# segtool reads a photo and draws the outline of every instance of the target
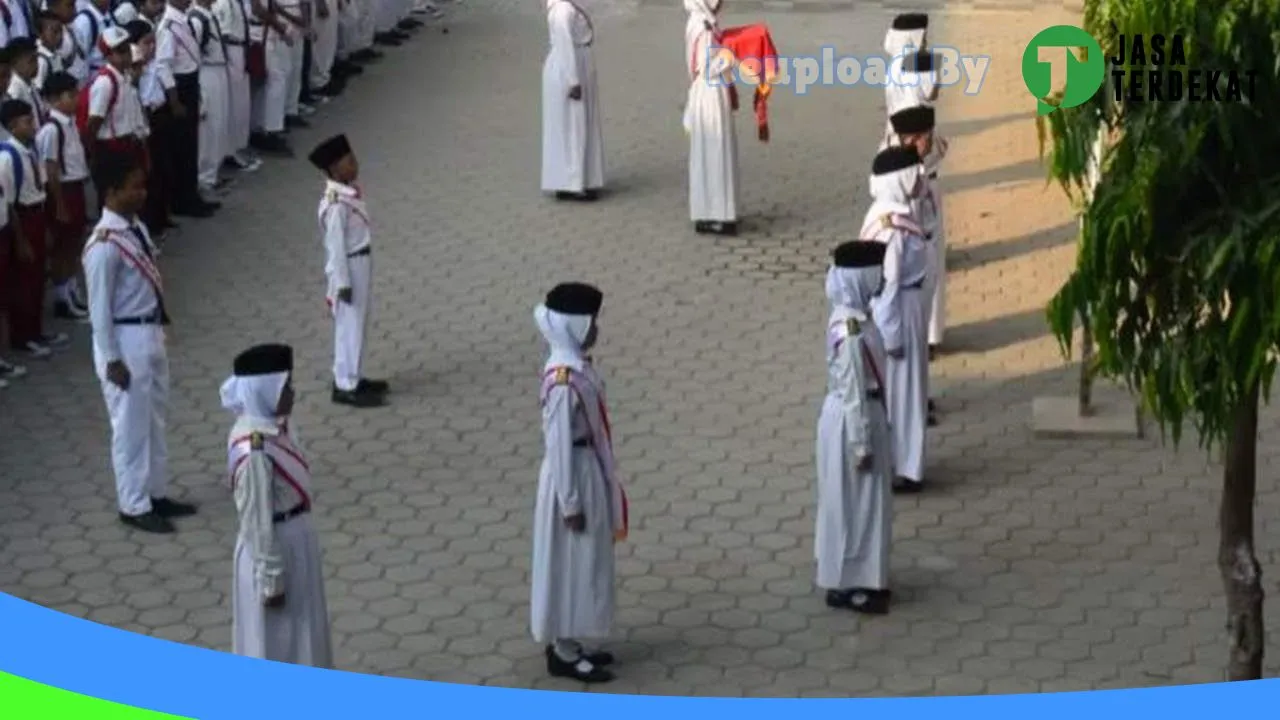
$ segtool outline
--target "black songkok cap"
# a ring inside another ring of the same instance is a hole
[[[855,240],[841,244],[833,251],[833,263],[836,267],[845,268],[856,268],[877,267],[882,265],[886,251],[887,245],[876,241]]]
[[[906,13],[897,15],[893,21],[892,26],[892,30],[903,31],[915,31],[928,29],[928,15],[924,13]]]
[[[932,107],[924,106],[917,106],[901,110],[891,116],[890,121],[895,133],[900,135],[928,133],[935,128],[935,111]]]
[[[266,344],[253,347],[243,352],[234,359],[234,374],[239,377],[257,376],[289,372],[293,370],[293,351],[290,346],[279,344]]]
[[[328,139],[317,145],[308,158],[313,165],[322,171],[327,172],[337,162],[353,151],[345,134],[339,134]]]
[[[0,104],[0,124],[7,128],[15,120],[21,117],[33,115],[33,111],[32,106],[23,100],[9,99]]]
[[[920,50],[904,59],[903,70],[909,72],[922,73],[928,73],[934,71],[934,56],[932,50]]]
[[[873,162],[872,171],[874,175],[884,175],[904,170],[921,163],[921,159],[916,149],[912,146],[892,146],[879,152]]]
[[[603,300],[603,295],[601,291],[593,286],[583,283],[572,282],[559,284],[547,294],[544,304],[548,309],[566,315],[593,316],[599,313]]]
[[[140,19],[135,19],[122,27],[129,33],[129,42],[135,44],[154,32],[153,26],[148,21]]]

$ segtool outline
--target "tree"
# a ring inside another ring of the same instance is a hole
[[[1145,411],[1156,419],[1163,435],[1177,445],[1190,424],[1206,452],[1224,452],[1218,561],[1227,599],[1228,680],[1260,679],[1264,649],[1263,593],[1254,540],[1254,511],[1259,402],[1268,396],[1280,345],[1280,198],[1280,131],[1280,94],[1272,92],[1280,72],[1280,0],[1166,0],[1144,3],[1086,0],[1085,25],[1109,58],[1118,54],[1121,38],[1181,35],[1185,44],[1186,66],[1143,69],[1239,71],[1244,98],[1242,102],[1130,101],[1130,75],[1117,81],[1125,99],[1118,103],[1108,88],[1083,105],[1045,116],[1051,147],[1050,176],[1082,204],[1082,227],[1076,268],[1047,308],[1050,327],[1069,356],[1077,317],[1089,329],[1097,348],[1094,364],[1099,375],[1119,379],[1141,396]],[[1111,134],[1096,187],[1086,194],[1088,149],[1100,131]],[[1226,91],[1229,75],[1223,72],[1215,87]],[[1255,72],[1254,93],[1244,72]],[[1200,75],[1201,95],[1210,76]]]

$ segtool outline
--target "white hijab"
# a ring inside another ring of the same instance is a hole
[[[869,186],[873,202],[860,236],[869,239],[874,237],[879,230],[879,218],[886,214],[892,214],[912,216],[912,193],[923,172],[923,166],[918,163],[908,168],[881,175],[872,175],[869,180]]]
[[[886,34],[883,46],[890,62],[905,51],[909,46],[918,49],[922,47],[927,29],[903,31],[905,30],[896,30],[891,27]]]
[[[539,304],[534,311],[535,323],[551,349],[545,368],[565,366],[582,373],[586,363],[583,347],[591,328],[592,317],[585,315],[569,315],[550,310],[543,304]]]
[[[896,62],[892,65],[898,72],[897,76],[890,78],[886,94],[887,115],[891,116],[902,110],[919,106],[933,106],[933,102],[930,98],[936,85],[936,73],[932,71],[923,73],[905,70],[902,62]]]
[[[713,8],[713,0],[684,0],[684,7],[688,14],[685,32],[686,46],[686,65],[689,66],[698,61],[693,56],[697,41],[710,25],[712,35],[719,31],[718,19]],[[701,72],[704,68],[699,67],[696,71]]]
[[[224,382],[220,391],[223,407],[239,416],[270,423],[278,422],[277,411],[281,395],[288,381],[288,372],[261,375],[243,376],[232,375]]]
[[[833,321],[851,316],[865,322],[869,313],[872,299],[879,290],[882,277],[881,266],[846,268],[833,265],[829,267],[826,279],[826,294],[833,307]]]

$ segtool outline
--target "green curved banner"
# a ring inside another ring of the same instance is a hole
[[[8,720],[197,720],[127,706],[85,696],[48,686],[9,674],[0,673],[0,716]]]

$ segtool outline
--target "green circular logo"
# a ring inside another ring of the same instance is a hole
[[[1065,24],[1044,29],[1033,38],[1025,49],[1022,60],[1022,73],[1025,85],[1037,101],[1037,115],[1048,115],[1060,107],[1067,108],[1078,106],[1089,100],[1101,88],[1105,78],[1106,67],[1101,48],[1097,40],[1082,28]],[[1062,98],[1057,107],[1044,101],[1052,92],[1052,66],[1050,62],[1041,60],[1040,48],[1061,48],[1066,62],[1066,82]],[[1069,48],[1085,48],[1085,60],[1081,61]]]

